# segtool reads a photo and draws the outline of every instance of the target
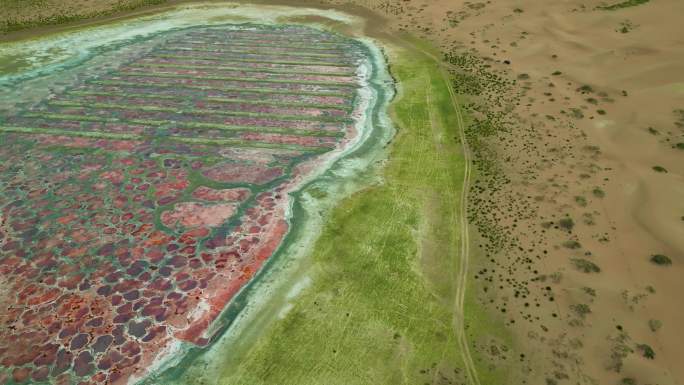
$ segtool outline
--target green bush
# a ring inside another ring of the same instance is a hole
[[[652,359],[656,358],[655,357],[655,353],[654,351],[649,345],[645,344],[641,344],[637,345],[637,348],[645,358]]]
[[[569,241],[565,241],[562,245],[567,248],[570,249],[577,249],[581,248],[581,244],[579,242],[572,240],[567,240]]]
[[[558,225],[562,228],[568,231],[571,231],[574,227],[575,224],[572,218],[562,218],[564,219],[559,220]]]
[[[588,260],[581,258],[574,258],[570,260],[576,268],[581,271],[585,273],[599,273],[601,270],[599,266],[592,262]]]
[[[650,261],[658,265],[663,265],[665,266],[673,264],[671,260],[668,256],[660,254],[656,254],[651,256]]]
[[[582,207],[586,207],[587,205],[587,201],[585,197],[581,196],[575,196],[575,201],[578,205]]]
[[[658,331],[662,326],[662,321],[658,320],[652,319],[648,321],[648,324],[651,331],[654,332]]]
[[[597,187],[592,190],[593,195],[598,198],[603,198],[605,197],[605,193],[601,188]]]

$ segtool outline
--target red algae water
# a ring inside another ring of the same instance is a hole
[[[355,111],[363,81],[361,66],[369,60],[361,44],[338,35],[300,26],[228,25],[180,28],[140,38],[126,46],[104,48],[102,52],[118,59],[94,71],[87,60],[68,68],[69,79],[37,100],[16,104],[0,117],[0,291],[0,384],[124,384],[141,377],[178,344],[207,345],[214,335],[212,326],[230,302],[280,246],[290,227],[286,217],[291,193],[333,153],[343,151],[357,136]]]

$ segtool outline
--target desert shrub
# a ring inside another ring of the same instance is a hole
[[[601,271],[600,267],[594,263],[588,260],[581,258],[572,258],[571,261],[576,268],[581,271],[587,273],[597,273]]]
[[[627,0],[622,2],[606,6],[600,6],[596,7],[596,9],[605,10],[616,10],[624,8],[631,7],[644,4],[649,2],[651,0]]]
[[[671,259],[667,256],[662,254],[656,254],[651,256],[650,261],[658,265],[664,266],[671,265],[672,263]]]
[[[571,231],[574,227],[575,224],[572,218],[562,218],[564,219],[559,220],[558,225],[562,228],[568,231]]]
[[[597,187],[592,190],[593,195],[598,198],[602,198],[605,197],[605,193],[601,188]]]
[[[592,288],[588,287],[583,287],[583,291],[588,295],[594,297],[596,296],[596,290]]]
[[[591,226],[596,224],[596,223],[592,214],[590,213],[584,213],[583,216],[583,223]]]
[[[578,92],[585,93],[593,93],[594,91],[593,87],[592,87],[589,85],[583,85],[577,89]]]
[[[642,356],[648,359],[654,359],[655,357],[655,353],[654,351],[649,345],[645,344],[640,344],[636,346],[638,350],[642,355]]]
[[[574,305],[569,306],[573,312],[578,316],[583,319],[587,316],[586,315],[591,313],[591,310],[589,306],[585,304],[578,304]]]
[[[571,114],[571,116],[577,119],[581,119],[584,118],[584,113],[578,108],[570,108]]]
[[[581,248],[581,244],[578,242],[573,240],[564,241],[562,245],[566,248],[571,249],[577,249]]]
[[[651,331],[654,332],[658,331],[662,326],[662,321],[658,320],[652,319],[648,321],[648,324]]]
[[[575,201],[578,205],[582,207],[586,207],[587,205],[587,201],[585,197],[581,196],[575,196]]]
[[[634,30],[634,25],[630,22],[629,21],[625,21],[625,22],[620,23],[620,28],[616,31],[625,34],[630,32],[633,28]]]
[[[607,369],[614,371],[617,373],[621,372],[624,365],[624,359],[630,354],[634,351],[627,345],[627,341],[629,337],[624,333],[620,333],[617,337],[612,339],[613,343],[611,350],[610,359],[607,366]]]
[[[667,169],[661,166],[653,166],[652,169],[657,172],[662,173],[667,173]]]

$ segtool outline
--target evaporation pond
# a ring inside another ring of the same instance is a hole
[[[100,48],[90,58],[15,82],[13,89],[21,90],[26,100],[15,100],[0,116],[0,363],[0,383],[89,384],[120,383],[144,376],[146,370],[182,344],[206,345],[212,336],[212,325],[236,293],[249,281],[279,245],[290,227],[286,217],[290,191],[330,153],[340,150],[353,139],[356,101],[365,75],[358,69],[368,59],[360,43],[342,36],[300,26],[221,25],[175,29]]]

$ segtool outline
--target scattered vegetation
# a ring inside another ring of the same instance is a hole
[[[684,128],[684,109],[677,109],[673,111],[673,112],[677,120],[675,122],[675,126],[679,128]]]
[[[167,2],[169,0],[128,0],[106,1],[86,7],[82,6],[75,6],[66,1],[44,0],[2,0],[3,13],[0,17],[0,34],[45,25],[58,25],[86,19],[100,17],[128,11],[147,6],[159,5]]]
[[[652,169],[657,172],[662,173],[666,173],[668,172],[667,169],[661,166],[653,166]]]
[[[626,333],[622,331],[622,326],[618,325],[617,327],[620,331],[616,337],[609,337],[609,339],[612,343],[609,361],[607,366],[607,370],[611,370],[617,373],[621,372],[624,364],[624,360],[629,354],[633,353],[633,349],[628,344],[630,341],[630,337]]]

